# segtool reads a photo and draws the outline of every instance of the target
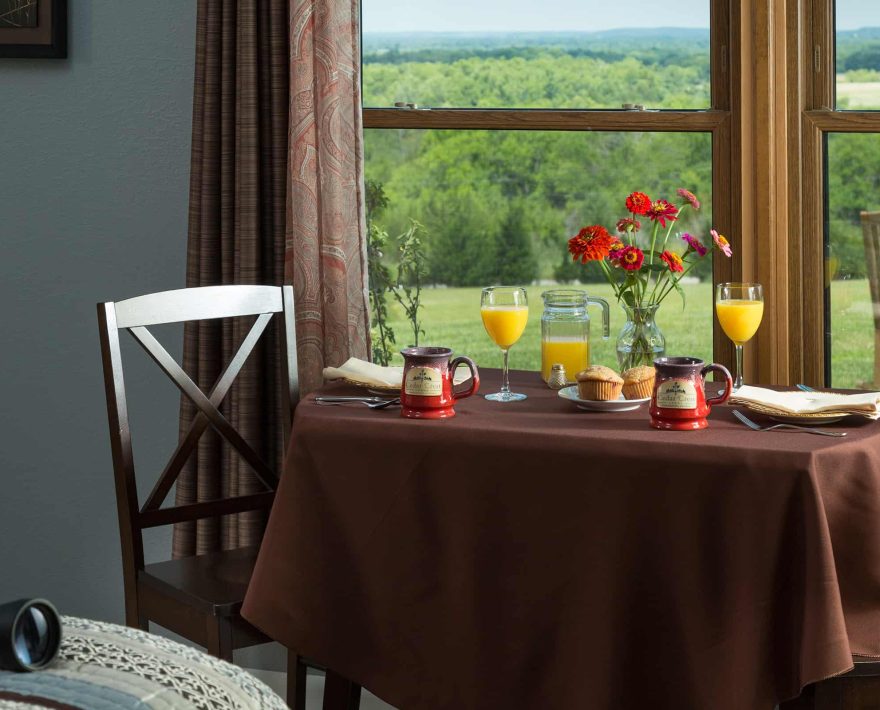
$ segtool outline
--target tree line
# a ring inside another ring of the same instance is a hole
[[[697,193],[705,208],[687,223],[687,230],[705,239],[711,226],[711,142],[709,134],[693,133],[396,130],[368,129],[365,138],[366,176],[381,185],[388,202],[382,215],[382,228],[392,235],[405,233],[416,219],[422,226],[427,282],[457,286],[531,282],[538,279],[589,280],[598,276],[570,262],[566,252],[566,239],[584,225],[598,223],[610,228],[624,215],[623,198],[635,189],[672,200],[679,186]],[[623,103],[641,103],[650,108],[702,108],[709,105],[709,44],[670,41],[666,56],[661,42],[653,38],[642,48],[618,41],[613,53],[605,43],[564,52],[557,46],[456,46],[400,47],[364,54],[364,105],[387,106],[399,100],[435,107],[618,107]],[[863,276],[865,267],[857,213],[879,207],[880,136],[832,136],[829,169],[831,197],[829,217],[841,275]],[[880,39],[857,37],[845,61],[880,50]],[[712,266],[707,260],[695,275],[708,278]]]

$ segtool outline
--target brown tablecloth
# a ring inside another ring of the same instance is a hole
[[[400,419],[398,410],[373,411],[361,406],[327,407],[306,399],[297,409],[288,461],[244,609],[244,617],[287,646],[350,677],[402,710],[673,708],[756,710],[797,695],[803,685],[848,670],[852,654],[880,655],[880,424],[850,419],[830,428],[849,431],[845,439],[790,433],[754,433],[735,421],[728,407],[715,407],[708,431],[662,432],[648,428],[647,409],[617,414],[584,413],[543,386],[536,373],[512,373],[513,388],[530,395],[524,403],[498,404],[476,396],[458,403],[456,419],[430,422]],[[498,372],[484,372],[484,392],[498,388]]]

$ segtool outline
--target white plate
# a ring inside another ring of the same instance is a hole
[[[558,396],[562,398],[576,403],[579,408],[587,411],[610,412],[622,412],[635,410],[644,404],[650,402],[650,398],[631,400],[627,400],[621,395],[619,399],[610,401],[588,400],[581,399],[578,394],[578,386],[568,386],[558,391]]]
[[[764,414],[773,420],[782,423],[805,425],[823,425],[835,423],[843,420],[845,416],[818,417],[814,415],[801,417],[796,415],[787,416],[777,415],[772,415]]]

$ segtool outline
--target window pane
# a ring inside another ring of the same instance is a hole
[[[875,0],[836,0],[836,52],[837,108],[855,110],[880,109],[880,4]]]
[[[555,0],[538,4],[524,0],[484,0],[478,4],[465,0],[362,0],[364,106],[389,108],[396,102],[411,102],[423,107],[570,108],[621,108],[623,103],[641,104],[648,108],[706,108],[710,107],[709,0],[670,0],[664,4],[660,23],[655,0],[623,0],[611,4],[602,0]]]
[[[611,229],[625,213],[624,199],[633,189],[680,202],[675,190],[682,186],[695,192],[704,204],[700,212],[688,214],[682,228],[705,239],[711,224],[711,140],[708,134],[680,133],[612,133],[586,132],[395,130],[372,129],[365,131],[366,178],[381,184],[389,204],[378,215],[370,213],[374,223],[391,234],[384,261],[394,275],[395,236],[405,232],[414,218],[424,225],[428,260],[426,281],[435,285],[423,291],[425,336],[419,342],[448,346],[486,366],[499,367],[501,353],[484,332],[479,313],[480,287],[501,283],[529,285],[531,312],[526,334],[511,352],[511,366],[518,369],[539,369],[541,293],[557,282],[588,281],[585,288],[590,295],[605,297],[611,304],[611,339],[602,342],[599,310],[592,311],[592,362],[616,366],[615,339],[625,320],[601,274],[571,262],[566,250],[568,237],[587,224],[602,224]],[[706,257],[686,283],[687,307],[683,312],[680,297],[674,293],[663,303],[658,321],[667,338],[668,353],[712,358],[712,308],[711,259]],[[398,304],[389,303],[391,322],[399,346],[413,343],[412,330]],[[669,243],[679,253],[684,245],[675,229]]]
[[[873,281],[874,294],[878,293],[877,273],[880,266],[880,149],[880,134],[830,134],[828,138],[828,243],[827,278],[830,284],[830,312],[828,316],[831,332],[831,384],[841,387],[871,387],[880,384],[876,377],[877,339],[874,313],[880,316],[871,294]]]

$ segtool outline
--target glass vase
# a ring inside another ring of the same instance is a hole
[[[655,322],[655,318],[659,305],[654,305],[643,307],[632,307],[621,303],[626,315],[626,322],[619,335],[616,343],[618,363],[621,371],[642,365],[653,365],[654,360],[665,355],[665,337]]]

